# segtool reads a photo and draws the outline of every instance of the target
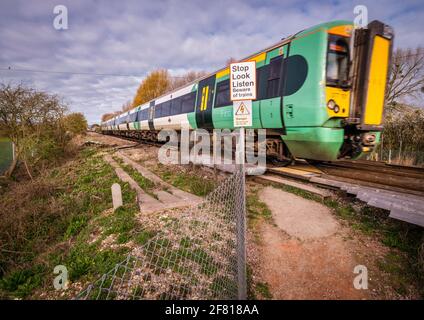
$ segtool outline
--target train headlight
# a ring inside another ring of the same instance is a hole
[[[329,110],[334,110],[334,108],[336,105],[335,101],[331,99],[327,102],[327,108],[331,109]]]
[[[362,139],[363,143],[363,144],[368,145],[373,145],[375,143],[376,139],[376,135],[372,133],[366,133],[365,135],[364,133],[363,140]]]
[[[334,112],[337,113],[341,110],[340,109],[338,105],[336,104],[333,109]]]

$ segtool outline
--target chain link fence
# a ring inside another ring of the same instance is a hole
[[[157,299],[169,300],[174,299],[242,299],[246,298],[245,207],[245,175],[242,167],[221,183],[200,205],[159,213],[156,220],[146,220],[145,229],[139,236],[147,238],[145,244],[132,251],[127,258],[82,291],[76,298],[81,299]]]
[[[391,150],[392,149],[384,149],[378,148],[374,153],[368,156],[368,160],[373,160],[384,161],[388,163],[395,164],[403,165],[422,166],[424,165],[424,152],[420,151],[410,150],[405,150],[401,152],[395,149]]]

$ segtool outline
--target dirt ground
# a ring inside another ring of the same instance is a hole
[[[387,285],[389,279],[377,267],[378,260],[386,254],[388,249],[376,240],[357,234],[332,214],[331,209],[319,203],[295,195],[273,187],[268,186],[262,189],[259,194],[259,199],[266,204],[272,213],[272,222],[262,221],[258,224],[256,231],[256,240],[249,241],[248,248],[252,261],[254,282],[267,283],[273,299],[397,299],[402,298]],[[353,282],[358,275],[353,272],[356,265],[362,265],[366,267],[368,272],[368,289],[364,290],[355,289]]]
[[[126,146],[137,145],[137,143],[132,141],[123,139],[116,137],[105,135],[99,134],[95,132],[87,132],[87,135],[84,137],[82,137],[82,143],[87,142],[95,142],[106,145],[111,146],[120,146],[118,147]]]
[[[331,214],[329,209],[323,205],[280,190],[272,187],[266,187],[259,194],[260,200],[264,202],[272,212],[276,226],[266,223],[261,224],[260,229],[262,239],[259,251],[261,272],[263,279],[269,286],[274,299],[361,299],[368,298],[367,291],[355,289],[353,285],[354,274],[353,270],[356,265],[365,263],[355,256],[351,247],[343,238],[343,229]]]

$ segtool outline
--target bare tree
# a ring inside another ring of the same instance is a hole
[[[201,78],[207,75],[207,72],[201,71],[188,71],[187,73],[181,76],[176,77],[172,77],[171,83],[170,84],[170,88],[171,90],[176,89],[192,82],[197,79]]]
[[[133,107],[132,102],[130,101],[128,101],[123,104],[121,110],[122,108],[122,112],[126,112],[132,109]]]
[[[388,109],[396,109],[397,104],[402,100],[409,97],[417,97],[424,89],[424,48],[408,49],[403,49],[399,48],[394,52],[391,65],[389,82],[386,94],[386,100]]]
[[[238,61],[238,60],[233,57],[231,57],[227,59],[226,62],[226,66],[231,66],[229,65]]]
[[[15,144],[16,156],[12,165],[6,174],[10,176],[14,170],[18,160],[22,161],[31,180],[32,176],[30,168],[31,164],[35,165],[39,161],[46,158],[56,151],[67,143],[61,121],[67,108],[60,100],[57,96],[37,91],[31,88],[20,85],[15,86],[0,84],[0,128],[1,134],[7,137]]]
[[[101,118],[102,123],[103,122],[111,119],[115,117],[116,116],[121,114],[121,111],[113,111],[115,112],[107,113],[103,114]]]

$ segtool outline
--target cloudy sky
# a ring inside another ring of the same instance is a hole
[[[360,3],[368,7],[369,20],[378,19],[394,27],[396,35],[395,47],[424,46],[424,4],[423,0],[326,1],[298,1],[286,0],[264,1],[257,0],[245,1],[233,0],[229,1],[147,0],[130,1],[44,0],[19,1],[13,0],[0,0],[0,83],[24,83],[62,96],[72,111],[83,112],[91,123],[98,122],[102,113],[120,109],[124,102],[132,99],[140,82],[149,71],[158,68],[167,68],[175,77],[188,70],[201,70],[212,71],[224,65],[229,57],[240,58],[275,42],[284,37],[316,24],[336,19],[354,20],[353,8]],[[56,30],[53,25],[55,15],[53,11],[56,5],[65,5],[68,11],[68,30]]]

